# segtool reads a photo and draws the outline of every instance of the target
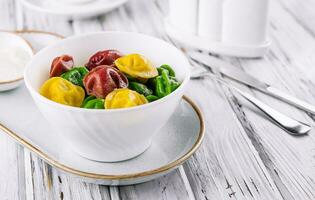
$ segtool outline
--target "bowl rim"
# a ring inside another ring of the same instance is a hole
[[[34,48],[29,41],[28,41],[24,38],[17,33],[19,32],[14,31],[0,30],[0,34],[5,34],[12,35],[16,37],[17,37],[22,40],[29,49],[31,53],[31,55],[33,58],[35,54],[35,50]],[[0,79],[0,86],[3,85],[16,83],[23,80],[24,78],[24,73],[22,73],[21,76],[19,76],[16,78],[8,80],[2,81]],[[24,71],[25,70],[28,64],[27,63],[24,67]]]
[[[25,84],[30,93],[36,97],[38,101],[39,100],[45,103],[58,109],[63,109],[72,111],[76,112],[105,113],[111,113],[124,112],[141,109],[146,109],[153,106],[156,106],[164,102],[173,97],[185,88],[190,79],[190,72],[189,65],[190,65],[188,60],[183,53],[177,48],[171,44],[161,39],[148,35],[140,33],[133,32],[117,31],[99,31],[97,32],[91,32],[83,34],[77,35],[72,36],[56,42],[55,44],[46,47],[42,49],[38,52],[26,66],[24,72],[24,78]],[[187,62],[187,66],[181,66],[186,68],[187,73],[179,87],[174,91],[170,94],[162,98],[150,103],[144,104],[137,106],[127,108],[109,109],[87,109],[79,107],[75,107],[62,104],[53,101],[39,94],[28,81],[27,72],[33,62],[33,60],[45,53],[46,50],[53,48],[57,46],[61,43],[67,40],[74,40],[85,37],[93,35],[101,35],[103,34],[124,34],[126,35],[131,34],[143,37],[146,37],[150,39],[156,40],[163,43],[171,48],[176,49],[182,56]]]

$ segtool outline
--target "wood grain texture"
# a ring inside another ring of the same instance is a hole
[[[297,138],[290,136],[257,114],[258,110],[251,106],[241,98],[228,91],[224,93],[247,136],[256,150],[264,166],[267,170],[282,198],[287,199],[314,199],[314,149],[315,145],[313,140],[314,130],[307,137]],[[308,52],[313,48],[314,38],[304,26],[300,24],[298,20],[291,16],[286,7],[273,1],[271,13],[271,28],[270,32],[271,38],[274,43],[269,52],[264,59],[250,59],[252,60],[222,58],[242,68],[247,72],[281,89],[312,103],[313,97],[310,91],[312,84],[310,71],[312,71],[310,64],[312,62]],[[271,105],[300,120],[312,123],[312,116],[308,117],[305,113],[257,92],[252,91],[254,95]],[[237,85],[245,91],[251,92],[245,86]],[[248,174],[248,169],[243,161],[243,167]],[[237,162],[242,163],[237,156]],[[237,149],[234,145],[233,152]],[[290,55],[286,54],[291,51]]]
[[[206,135],[202,146],[196,154],[178,170],[157,180],[132,186],[116,187],[109,187],[85,183],[60,172],[48,165],[35,155],[17,145],[5,135],[0,134],[0,191],[1,199],[109,199],[117,200],[124,199],[198,199],[311,199],[315,199],[315,130],[311,131],[308,136],[297,138],[289,135],[274,125],[262,114],[236,93],[214,81],[206,79],[191,82],[186,93],[199,105],[205,117],[206,125]],[[240,59],[225,57],[220,58],[232,63],[243,70],[278,88],[309,102],[315,105],[315,82],[313,78],[315,74],[315,59],[313,55],[315,48],[315,2],[311,0],[300,1],[296,0],[271,1],[270,24],[269,36],[273,43],[267,55],[261,59]],[[89,19],[68,21],[58,17],[45,15],[21,8],[18,1],[12,0],[1,0],[0,5],[0,29],[36,29],[56,32],[66,36],[94,31],[109,30],[117,30],[139,32],[155,36],[168,41],[180,48],[186,48],[168,38],[163,27],[163,19],[168,13],[167,0],[130,0],[123,6],[105,15]],[[240,84],[235,83],[239,88],[255,96],[273,107],[278,109],[295,118],[315,125],[315,117]],[[207,70],[200,66],[194,65],[191,70]]]
[[[25,173],[24,164],[24,160],[23,147],[17,145],[12,139],[1,133],[0,136],[0,193],[1,199],[10,200],[25,199],[26,195]],[[16,27],[15,9],[15,5],[13,1],[7,0],[2,0],[0,3],[1,12],[0,10],[0,29],[15,29]]]
[[[176,171],[156,180],[145,183],[132,186],[127,186],[119,187],[119,195],[120,199],[124,200],[133,199],[145,200],[150,199],[172,199],[176,200],[189,199],[189,196],[187,192],[184,184],[181,178],[180,172],[179,174],[177,170]]]
[[[204,140],[204,144],[199,151],[195,154],[191,160],[184,165],[191,183],[197,199],[228,199],[232,198],[239,199],[245,198],[272,199],[279,199],[280,195],[278,190],[275,186],[264,165],[242,126],[237,120],[237,116],[231,107],[230,101],[224,100],[224,98],[232,99],[230,92],[216,83],[206,79],[201,82],[192,81],[188,94],[196,100],[202,109],[206,119],[207,129],[207,133]],[[208,101],[200,101],[203,99],[208,99]],[[195,88],[199,88],[197,91]]]
[[[314,199],[314,184],[313,180],[314,176],[314,131],[310,132],[308,137],[296,138],[291,136],[271,124],[266,124],[252,111],[244,109],[244,114],[239,113],[239,118],[244,127],[246,127],[246,121],[250,121],[252,126],[256,133],[255,136],[248,132],[248,135],[258,152],[266,152],[266,154],[260,156],[276,184],[278,188],[281,188],[281,195],[287,199]],[[281,89],[312,103],[313,98],[308,90],[311,89],[309,84],[305,84],[305,82],[311,83],[312,81],[305,72],[310,73],[310,67],[305,64],[309,61],[308,48],[313,48],[314,39],[287,11],[282,5],[273,2],[272,6],[271,19],[273,26],[278,28],[271,28],[270,33],[272,40],[275,41],[265,59],[258,62],[254,60],[240,60],[238,65],[243,67],[246,71]],[[314,124],[312,119],[304,113],[283,103],[274,100],[259,93],[254,92],[257,97],[290,115],[298,119]],[[262,146],[256,145],[259,140]],[[303,69],[297,66],[302,64]],[[271,162],[265,162],[266,158]],[[263,72],[264,76],[260,76]],[[292,39],[299,38],[299,40]]]

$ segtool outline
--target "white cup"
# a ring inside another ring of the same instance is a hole
[[[198,23],[198,35],[202,37],[207,37],[213,40],[218,41],[221,39],[221,35],[222,31],[221,32],[222,26],[222,4],[223,0],[199,0],[199,4]]]
[[[226,55],[241,57],[261,57],[266,53],[271,43],[267,38],[268,14],[269,0],[169,0],[169,16],[165,24],[168,35],[176,40],[189,47]]]
[[[197,32],[197,21],[198,5],[197,0],[170,0],[169,3],[169,14],[170,22],[178,29],[190,34],[196,34]]]
[[[224,0],[223,6],[222,19],[222,42],[225,43],[240,45],[248,45],[255,46],[261,45],[266,42],[267,38],[268,7],[269,0]]]

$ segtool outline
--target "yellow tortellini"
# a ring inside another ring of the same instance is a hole
[[[135,91],[129,89],[123,88],[125,89],[117,89],[113,91],[106,96],[105,103],[104,102],[105,109],[110,109],[125,108],[132,107],[148,103],[147,99],[142,95]]]
[[[62,104],[71,106],[80,107],[83,101],[85,96],[85,92],[83,88],[79,86],[72,84],[71,82],[60,77],[54,77],[49,79],[44,83],[40,89],[40,94],[51,100]]]
[[[145,79],[152,78],[158,75],[158,71],[157,70],[149,60],[143,56],[139,54],[128,54],[130,55],[123,56],[115,60],[115,64],[118,68],[121,71],[135,78]]]

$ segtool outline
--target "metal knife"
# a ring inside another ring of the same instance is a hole
[[[312,114],[315,114],[315,106],[312,105],[306,102],[288,94],[280,90],[273,87],[268,84],[263,82],[232,65],[217,58],[197,52],[189,52],[188,55],[194,60],[205,65],[213,70],[220,72],[222,75],[241,83],[251,87],[265,93],[294,106]]]

